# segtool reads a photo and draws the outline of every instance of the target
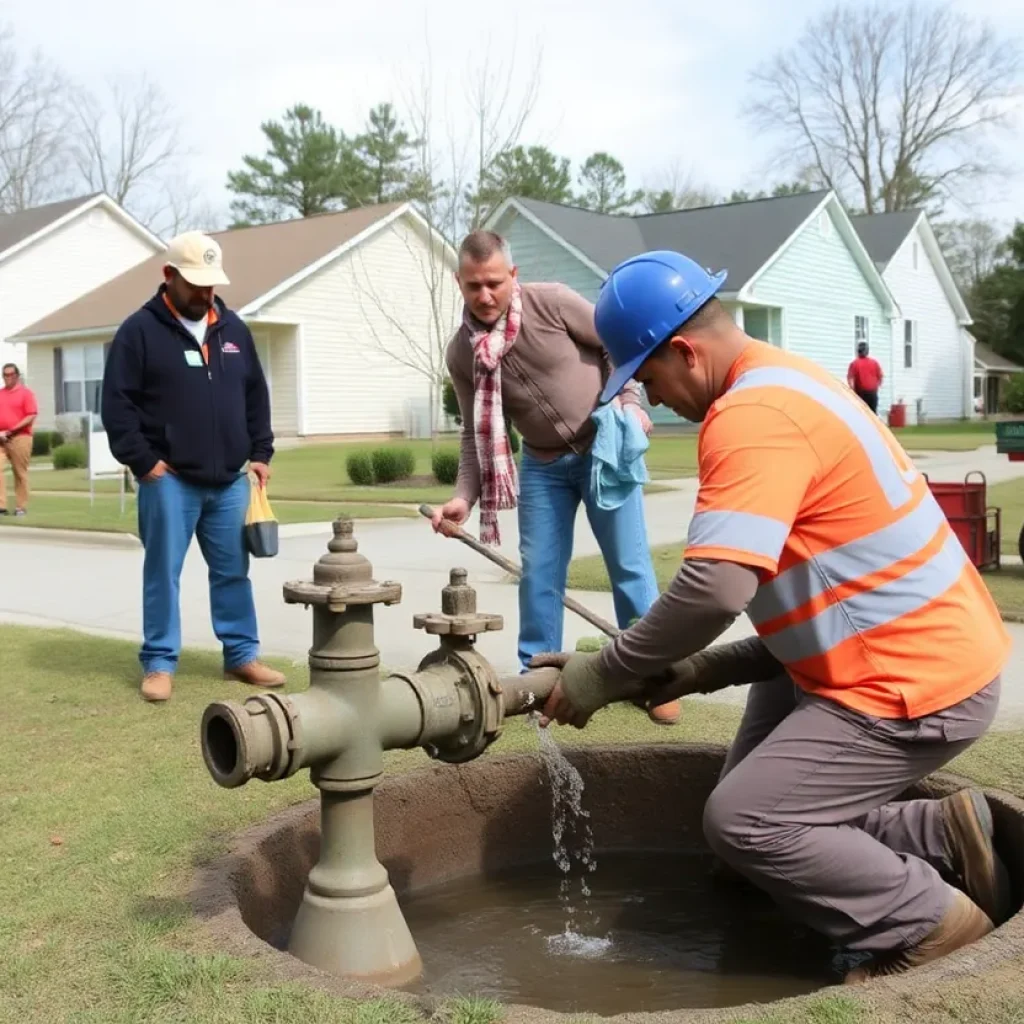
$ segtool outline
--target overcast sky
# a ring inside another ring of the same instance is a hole
[[[380,100],[402,101],[402,86],[416,82],[430,53],[439,107],[446,78],[453,96],[446,105],[459,118],[465,109],[458,93],[460,77],[487,48],[498,63],[515,57],[521,85],[539,48],[543,49],[539,99],[522,141],[545,143],[577,164],[595,149],[607,149],[623,162],[633,185],[653,184],[657,174],[675,163],[720,192],[772,183],[763,173],[770,142],[757,137],[739,116],[750,70],[762,59],[798,38],[806,18],[832,5],[830,0],[732,0],[722,3],[681,0],[579,0],[524,0],[499,4],[444,0],[394,0],[372,3],[345,0],[211,0],[197,4],[167,4],[130,0],[0,0],[0,22],[9,22],[21,47],[39,46],[76,78],[98,87],[107,75],[150,73],[181,108],[196,156],[192,169],[217,205],[226,206],[225,176],[244,153],[264,150],[259,124],[301,101],[320,108],[328,120],[353,133],[361,127],[367,108]],[[1006,222],[1024,215],[1024,117],[1017,118],[1023,132],[1002,150],[1020,174],[978,210]],[[973,10],[1007,35],[1024,36],[1023,0],[973,0]]]

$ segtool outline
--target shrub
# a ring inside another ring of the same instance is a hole
[[[411,450],[386,447],[375,449],[371,454],[372,470],[377,483],[386,484],[405,479],[412,475],[415,464],[415,459]]]
[[[445,485],[453,485],[457,480],[459,465],[459,452],[455,450],[437,450],[432,457],[432,470],[437,483]]]
[[[87,464],[87,456],[85,444],[77,441],[76,443],[64,443],[55,448],[52,453],[54,470],[75,469],[85,468]]]
[[[365,452],[357,452],[350,455],[347,460],[346,467],[350,481],[357,486],[371,486],[375,483],[374,470],[370,455]]]
[[[398,465],[400,474],[398,479],[409,479],[414,473],[416,464],[415,455],[412,449],[404,449],[397,449]]]
[[[51,454],[54,449],[60,446],[64,443],[64,437],[59,431],[43,430],[38,430],[33,432],[33,437],[32,456],[43,456]]]

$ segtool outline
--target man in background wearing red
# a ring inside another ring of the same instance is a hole
[[[3,386],[0,390],[0,515],[7,515],[6,489],[4,477],[5,464],[9,461],[12,467],[15,484],[15,516],[22,516],[26,514],[29,495],[29,472],[32,450],[32,425],[38,413],[37,402],[32,392],[22,384],[18,367],[9,362],[2,367]]]
[[[857,347],[857,356],[851,363],[848,369],[847,380],[849,385],[873,412],[877,415],[878,393],[884,376],[881,365],[872,357],[868,356],[868,343],[860,342]]]

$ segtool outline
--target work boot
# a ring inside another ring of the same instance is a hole
[[[848,972],[844,979],[844,984],[858,984],[875,978],[897,975],[945,956],[966,945],[977,941],[995,929],[992,920],[961,890],[948,886],[954,895],[953,904],[938,925],[915,946],[890,954],[881,956]]]
[[[148,701],[157,702],[169,700],[172,690],[172,675],[165,671],[146,672],[143,678],[140,690],[142,698]]]
[[[681,709],[679,700],[674,700],[657,707],[649,707],[646,698],[638,698],[631,701],[635,706],[647,712],[650,719],[657,724],[666,725],[673,725],[677,723],[681,715]]]
[[[673,700],[668,703],[648,709],[649,718],[654,722],[661,725],[673,725],[677,724],[681,716],[681,706],[679,700]]]
[[[243,682],[252,685],[270,688],[282,686],[286,681],[285,676],[281,673],[266,666],[255,660],[244,665],[239,666],[233,669],[226,669],[224,673],[225,679]]]
[[[980,791],[973,789],[962,789],[941,800],[940,805],[944,823],[946,840],[956,878],[953,882],[997,925],[1007,920],[1012,912],[1012,897],[1007,869],[993,847],[994,822],[988,802]]]

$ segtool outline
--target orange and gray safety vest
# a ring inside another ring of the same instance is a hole
[[[747,611],[759,635],[800,687],[875,717],[918,717],[952,706],[981,689],[1001,673],[1012,644],[991,596],[920,473],[889,430],[848,387],[810,361],[757,341],[747,347],[731,368],[723,395],[713,404],[701,428],[698,445],[700,487],[683,557],[733,561],[757,568],[762,582]]]

